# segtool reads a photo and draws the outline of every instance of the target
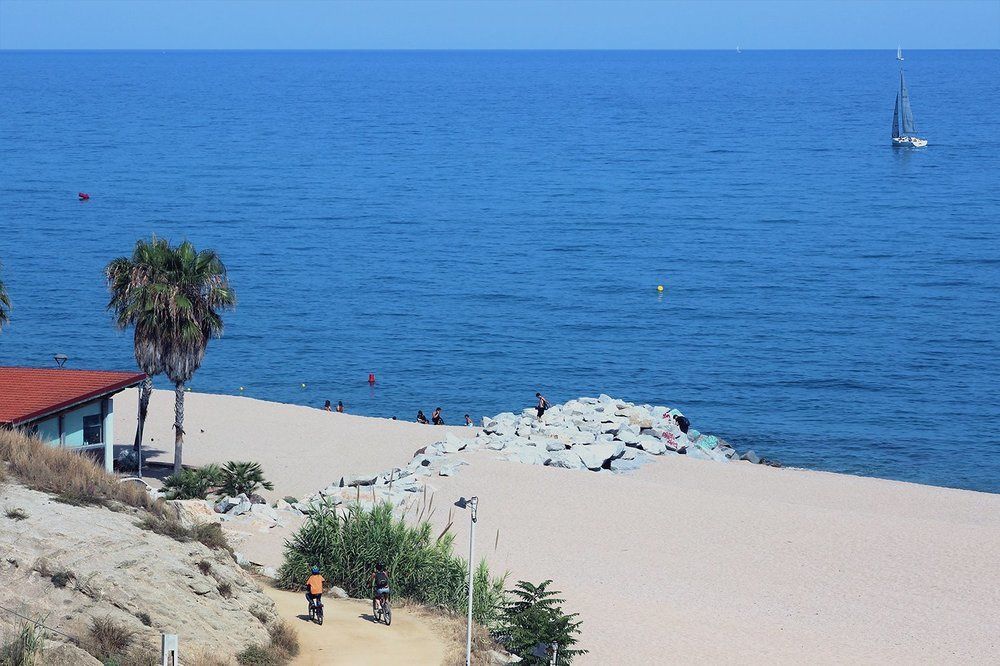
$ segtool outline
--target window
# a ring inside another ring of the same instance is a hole
[[[83,416],[83,429],[84,445],[103,444],[102,419],[100,415]]]

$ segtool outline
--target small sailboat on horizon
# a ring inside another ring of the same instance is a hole
[[[910,107],[909,94],[905,82],[903,71],[901,66],[900,71],[900,84],[897,92],[893,116],[892,133],[892,146],[897,147],[924,147],[929,142],[915,136],[915,126],[912,111]]]
[[[904,59],[903,55],[902,54],[901,47],[897,47],[897,53],[896,57],[897,61],[903,61]]]

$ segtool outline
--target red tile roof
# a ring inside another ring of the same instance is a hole
[[[32,421],[80,403],[108,395],[141,383],[145,377],[144,373],[134,372],[78,370],[70,369],[43,369],[0,366],[0,424],[19,425]]]

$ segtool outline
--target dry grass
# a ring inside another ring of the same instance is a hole
[[[292,657],[297,656],[300,650],[300,646],[296,631],[285,620],[278,620],[269,627],[269,631],[272,645],[282,650]]]
[[[47,445],[38,438],[16,430],[0,430],[0,460],[6,462],[12,475],[20,482],[31,489],[55,495],[57,499],[72,504],[92,504],[108,506],[118,503],[152,512],[158,515],[162,513],[161,505],[152,499],[143,487],[132,483],[121,483],[118,477],[108,473],[88,458],[68,449]]]
[[[102,618],[98,617],[92,618],[89,632],[88,651],[99,659],[106,662],[112,659],[117,660],[128,653],[135,640],[136,632],[130,629],[123,623],[117,621],[107,616]]]
[[[185,664],[190,664],[193,666],[235,666],[236,662],[231,658],[220,655],[218,651],[198,646],[184,649],[183,659]]]
[[[270,642],[266,645],[253,644],[249,646],[237,655],[237,661],[242,666],[282,666],[288,663],[299,653],[300,647],[296,632],[288,623],[282,620],[278,620],[269,626]]]
[[[6,509],[5,516],[9,519],[17,521],[22,521],[27,519],[28,515],[23,509],[15,507],[15,508]]]
[[[212,549],[220,549],[231,550],[227,540],[219,524],[215,523],[198,524],[190,528],[184,526],[177,519],[148,515],[136,524],[137,526],[174,539],[181,542],[197,541]]]
[[[427,606],[407,600],[402,605],[425,620],[428,626],[444,640],[447,648],[443,666],[464,666],[467,635],[467,616]],[[471,663],[475,666],[491,666],[493,663],[488,654],[490,650],[501,650],[485,627],[473,624],[472,656]]]

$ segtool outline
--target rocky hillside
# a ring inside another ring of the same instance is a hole
[[[138,526],[143,512],[128,507],[115,511],[102,507],[73,505],[55,500],[51,495],[31,490],[10,480],[0,484],[0,607],[0,629],[7,641],[22,623],[15,613],[41,621],[58,632],[45,632],[46,656],[42,663],[99,664],[83,648],[95,652],[91,631],[92,621],[110,619],[133,634],[132,643],[138,650],[159,645],[160,632],[179,634],[182,661],[186,663],[233,664],[235,654],[252,644],[267,644],[269,635],[266,625],[276,620],[274,605],[250,576],[235,564],[228,550],[212,550],[196,541],[182,543]]]

